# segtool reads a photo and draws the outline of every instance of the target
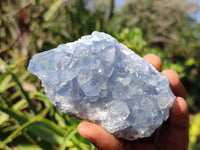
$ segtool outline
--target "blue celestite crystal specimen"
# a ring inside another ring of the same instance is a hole
[[[130,140],[137,138],[148,137],[161,125],[163,121],[167,119],[169,115],[169,109],[173,104],[175,97],[170,89],[168,79],[145,60],[133,52],[124,45],[120,43],[114,38],[107,34],[98,32],[94,32],[90,35],[84,36],[79,40],[72,43],[63,44],[54,49],[37,54],[33,58],[30,62],[28,70],[39,77],[42,81],[42,85],[45,89],[46,96],[51,99],[52,103],[61,111],[80,118],[87,119],[100,125],[108,131],[118,137]]]

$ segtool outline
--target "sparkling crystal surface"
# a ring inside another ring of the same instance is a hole
[[[145,60],[123,45],[110,35],[100,32],[95,31],[91,35],[85,36],[78,40],[72,43],[62,44],[56,48],[51,50],[36,54],[30,62],[28,70],[42,80],[42,85],[45,89],[46,95],[59,110],[79,118],[87,119],[100,125],[108,131],[118,137],[130,140],[137,138],[148,137],[161,125],[163,121],[167,119],[169,115],[169,109],[173,104],[175,97],[170,89],[168,79]]]

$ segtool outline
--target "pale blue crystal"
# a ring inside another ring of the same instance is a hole
[[[118,137],[130,140],[137,138],[147,137],[151,135],[168,117],[170,108],[173,104],[175,97],[170,89],[168,79],[145,60],[138,56],[124,45],[120,43],[114,38],[107,34],[98,32],[94,32],[90,35],[84,36],[76,42],[60,45],[54,49],[37,54],[33,58],[30,62],[28,70],[39,77],[42,81],[42,85],[45,89],[46,94],[57,108],[63,112],[80,118],[87,119],[100,125],[108,131]]]

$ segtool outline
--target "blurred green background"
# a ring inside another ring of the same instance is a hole
[[[66,149],[72,150],[85,149],[96,149],[93,145],[79,135],[76,128],[80,121],[75,119],[70,119],[68,115],[60,112],[56,109],[46,97],[38,79],[26,70],[29,60],[35,53],[55,48],[58,44],[70,42],[76,40],[82,36],[90,33],[95,30],[109,33],[141,56],[150,53],[156,54],[163,60],[163,69],[172,69],[177,71],[185,87],[187,94],[187,101],[190,113],[190,139],[189,150],[195,150],[200,149],[200,79],[200,22],[197,21],[200,14],[200,10],[199,1],[172,0],[97,0],[16,0],[0,0],[0,149],[30,150],[49,149],[63,150]]]

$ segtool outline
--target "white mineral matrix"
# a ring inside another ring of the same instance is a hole
[[[170,108],[173,105],[175,97],[172,92],[169,85],[168,79],[145,60],[126,47],[126,46],[120,43],[113,37],[102,32],[95,32],[90,35],[84,36],[80,39],[72,43],[62,44],[57,47],[57,48],[34,55],[28,67],[28,70],[42,80],[42,86],[44,87],[46,95],[59,110],[70,115],[89,120],[100,125],[109,132],[118,137],[130,140],[137,138],[147,137],[151,135],[168,117]]]

